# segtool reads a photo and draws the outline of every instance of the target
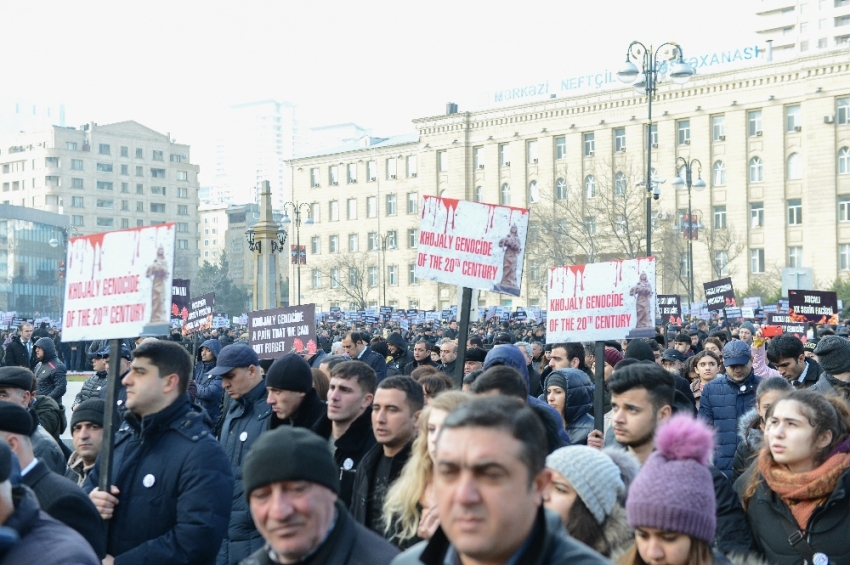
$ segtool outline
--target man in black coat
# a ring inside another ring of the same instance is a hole
[[[381,382],[387,375],[386,361],[384,357],[370,349],[368,345],[368,337],[360,332],[349,332],[344,337],[342,341],[344,351],[353,359],[359,360],[370,366],[376,373],[378,382]]]
[[[244,488],[254,523],[267,543],[242,562],[242,565],[271,565],[275,563],[308,563],[343,565],[387,565],[398,553],[397,549],[353,520],[339,500],[340,485],[337,467],[323,439],[308,430],[289,427],[283,427],[267,433],[258,440],[246,458],[243,469]],[[295,523],[299,527],[287,527]]]
[[[271,406],[273,411],[269,419],[269,429],[274,429],[283,425],[310,428],[325,414],[327,408],[325,403],[321,400],[313,387],[311,368],[302,357],[294,353],[289,353],[278,359],[272,364],[266,374],[266,387],[267,395],[266,402]]]
[[[10,367],[15,366],[19,366],[32,370],[37,363],[37,358],[34,349],[35,344],[32,336],[33,332],[33,325],[28,322],[22,322],[18,327],[18,335],[12,337],[10,343],[8,344],[4,358],[4,366]]]
[[[100,517],[94,505],[80,488],[70,480],[51,471],[45,464],[34,457],[30,435],[34,429],[35,423],[29,411],[13,403],[0,401],[0,436],[17,456],[20,463],[23,483],[32,489],[36,496],[40,506],[47,514],[72,528],[85,538],[100,559],[106,555],[106,540]]]
[[[450,377],[454,376],[457,359],[457,342],[449,340],[449,341],[444,340],[440,346],[440,356],[441,364],[437,367],[438,371],[442,372]]]
[[[38,362],[34,370],[37,380],[36,396],[48,396],[54,399],[61,407],[63,397],[67,387],[67,370],[64,364],[58,359],[52,339],[44,337],[38,340],[35,345],[35,350]]]
[[[414,360],[412,352],[409,351],[409,346],[407,341],[400,333],[394,332],[387,337],[387,345],[392,358],[387,364],[389,374],[403,374],[405,369],[406,365]]]
[[[420,339],[414,344],[413,355],[413,361],[407,364],[404,368],[403,375],[409,375],[417,368],[423,366],[437,366],[431,359],[430,354],[431,343],[424,339]]]

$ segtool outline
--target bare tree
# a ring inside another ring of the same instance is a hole
[[[357,253],[344,253],[336,254],[330,259],[323,262],[318,268],[322,278],[322,284],[328,286],[330,295],[341,300],[345,300],[357,305],[358,309],[363,309],[367,307],[369,295],[373,291],[377,292],[378,286],[370,284],[370,270],[377,269],[377,262],[374,253],[359,252]]]
[[[712,268],[714,280],[724,277],[732,277],[738,269],[735,261],[744,251],[746,247],[746,239],[735,230],[728,228],[705,228],[700,235],[700,241],[705,245]]]

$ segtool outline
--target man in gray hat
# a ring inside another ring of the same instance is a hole
[[[850,340],[837,336],[826,336],[820,339],[815,347],[814,352],[818,357],[823,372],[819,381],[809,389],[827,393],[835,393],[846,401],[850,401]]]
[[[332,563],[336,565],[387,565],[400,552],[384,539],[354,521],[338,498],[340,488],[338,468],[325,441],[317,435],[305,429],[285,426],[265,434],[256,442],[247,456],[243,468],[244,489],[254,523],[265,541],[265,545],[243,561],[241,565],[271,565],[275,563],[299,563],[308,556],[311,563]]]

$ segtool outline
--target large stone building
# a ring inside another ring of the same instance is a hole
[[[419,205],[424,194],[529,207],[532,215],[522,293],[518,299],[482,292],[479,304],[545,305],[546,267],[568,261],[582,262],[645,254],[644,188],[635,186],[645,178],[647,99],[630,88],[619,89],[472,112],[463,112],[414,120],[417,134],[363,143],[294,160],[293,200],[310,203],[315,224],[302,227],[301,240],[307,243],[307,267],[302,269],[304,302],[316,302],[320,309],[382,303],[404,308],[444,308],[457,302],[456,288],[416,279],[415,265]],[[659,201],[653,203],[653,253],[659,257],[658,292],[687,294],[687,245],[682,243],[681,219],[688,209],[688,192],[672,185],[681,159],[699,159],[707,190],[693,191],[692,209],[702,227],[694,246],[695,296],[701,298],[703,283],[729,274],[738,290],[774,287],[783,267],[812,267],[818,286],[828,285],[837,277],[850,273],[850,59],[845,51],[825,51],[787,61],[765,63],[692,78],[685,86],[661,82],[653,104],[653,124],[650,138],[654,176],[665,178]]]
[[[192,278],[198,268],[198,166],[191,164],[189,145],[175,143],[168,134],[159,133],[132,120],[103,126],[92,123],[80,128],[54,127],[44,130],[0,137],[0,202],[69,215],[71,232],[82,235],[111,230],[176,221],[175,278]]]

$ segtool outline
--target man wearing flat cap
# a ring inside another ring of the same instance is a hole
[[[34,457],[30,435],[36,423],[29,411],[13,403],[0,401],[0,440],[4,441],[17,456],[21,467],[22,482],[34,492],[40,506],[47,514],[72,528],[82,535],[100,558],[105,557],[105,534],[97,511],[94,505],[80,488],[69,480],[50,471],[43,462]]]
[[[242,561],[240,565],[270,565],[274,563],[299,563],[347,565],[386,565],[400,552],[388,542],[354,521],[338,498],[339,488],[339,470],[325,440],[304,428],[282,427],[265,434],[257,440],[245,460],[243,471],[244,489],[252,517],[265,542],[264,546]]]
[[[307,362],[299,354],[289,353],[278,359],[274,362],[266,373],[266,387],[267,393],[266,402],[271,406],[273,411],[269,419],[269,428],[274,429],[282,425],[310,428],[320,419],[327,409],[326,404],[319,398],[318,393],[314,390],[311,369]]]

